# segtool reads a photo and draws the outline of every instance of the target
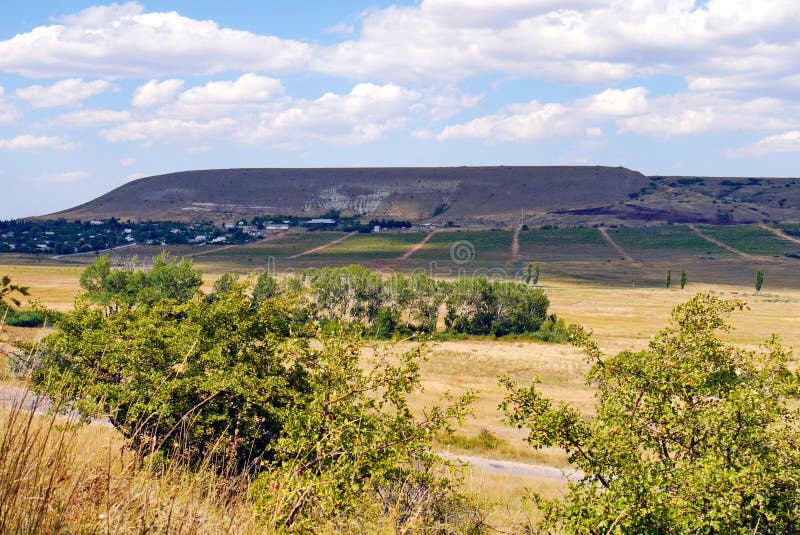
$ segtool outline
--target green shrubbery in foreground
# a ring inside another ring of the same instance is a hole
[[[120,307],[84,294],[28,361],[29,376],[36,389],[85,416],[108,417],[119,433],[99,460],[80,441],[80,427],[52,418],[42,423],[16,410],[0,418],[0,532],[49,532],[478,533],[488,531],[480,506],[458,490],[457,478],[433,450],[434,439],[446,444],[453,425],[464,417],[473,398],[471,393],[415,414],[407,402],[420,388],[419,363],[426,348],[419,344],[381,345],[365,353],[359,323],[346,300],[331,301],[341,314],[327,316],[308,306],[307,287],[300,277],[275,285],[262,278],[252,289],[228,276],[208,296],[197,292],[156,300],[133,300]],[[586,350],[591,367],[586,378],[596,391],[595,416],[588,418],[567,404],[554,404],[537,390],[503,379],[509,391],[502,407],[510,423],[526,430],[533,447],[562,447],[583,475],[560,500],[534,496],[541,513],[540,525],[509,528],[542,533],[792,533],[800,530],[800,384],[792,356],[771,338],[760,351],[743,350],[721,340],[726,315],[745,305],[700,293],[674,310],[670,326],[653,338],[648,349],[606,357],[582,330],[572,327],[571,339]],[[502,444],[486,432],[467,445],[490,450]],[[471,297],[490,287],[482,281],[463,289]],[[163,273],[185,273],[167,266]]]
[[[557,405],[542,396],[535,385],[522,389],[507,379],[509,394],[502,406],[512,423],[529,432],[528,440],[534,447],[553,446],[565,448],[571,462],[585,474],[584,479],[572,485],[564,501],[536,497],[545,517],[543,531],[560,530],[572,533],[631,533],[652,534],[675,533],[797,533],[800,529],[800,409],[800,385],[792,356],[772,337],[760,351],[744,350],[723,342],[717,331],[727,329],[724,316],[745,306],[741,302],[725,301],[708,294],[700,294],[674,310],[670,325],[652,340],[647,350],[607,357],[580,331],[574,340],[586,350],[592,367],[587,378],[596,389],[596,417],[589,419],[564,403]]]

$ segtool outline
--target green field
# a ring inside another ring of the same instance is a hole
[[[717,226],[710,226],[704,225],[698,227],[703,233],[728,245],[746,254],[761,256],[771,256],[782,257],[785,252],[797,251],[798,246],[773,234],[767,230],[755,225]]]
[[[612,239],[631,254],[636,259],[659,259],[689,257],[721,257],[730,256],[732,253],[723,248],[709,242],[696,234],[687,225],[675,225],[671,226],[612,229],[608,231]]]

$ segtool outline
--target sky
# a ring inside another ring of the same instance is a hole
[[[452,166],[471,165],[620,165],[651,175],[748,176],[800,176],[800,1],[791,0],[433,0],[389,2],[360,0],[314,1],[225,0],[142,1],[101,4],[75,0],[6,2],[0,26],[0,219],[19,218],[73,207],[136,178],[181,170],[240,167]]]

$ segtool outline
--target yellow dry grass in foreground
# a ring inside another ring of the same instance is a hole
[[[252,509],[240,484],[219,478],[207,471],[191,472],[170,464],[158,465],[125,449],[121,438],[113,429],[97,425],[77,426],[62,418],[34,415],[27,411],[1,409],[0,414],[0,533],[248,533],[254,531]]]

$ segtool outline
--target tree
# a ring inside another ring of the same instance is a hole
[[[0,305],[5,305],[12,304],[18,307],[21,303],[16,295],[23,297],[29,296],[29,288],[12,283],[10,277],[6,275],[0,279]]]
[[[759,351],[746,350],[724,342],[718,332],[728,330],[725,319],[731,312],[745,309],[743,302],[722,300],[706,292],[675,308],[670,322],[643,351],[626,351],[607,358],[584,332],[576,328],[572,337],[586,351],[591,367],[586,377],[596,389],[596,415],[590,418],[565,403],[555,404],[542,396],[535,384],[523,389],[505,378],[508,394],[501,406],[512,424],[528,430],[528,442],[535,447],[563,447],[584,477],[572,485],[563,501],[535,497],[543,512],[543,529],[578,533],[788,533],[800,530],[800,438],[796,431],[800,422],[800,380],[794,370],[795,359],[772,336]]]
[[[535,263],[527,262],[524,269],[523,275],[523,279],[526,284],[530,284],[536,286],[538,282],[539,276],[539,264]]]
[[[455,496],[447,480],[440,477],[442,461],[431,448],[433,438],[452,431],[452,424],[468,415],[468,406],[475,398],[471,391],[456,399],[447,398],[444,405],[426,408],[423,418],[416,417],[408,399],[421,389],[419,363],[425,351],[425,345],[415,345],[403,352],[375,350],[374,358],[365,367],[359,337],[341,330],[331,336],[318,335],[318,349],[303,340],[293,347],[309,387],[286,413],[286,419],[280,438],[270,446],[271,469],[261,475],[253,488],[261,509],[284,531],[307,533],[315,532],[332,518],[353,516],[371,494],[377,494],[385,515],[398,510],[397,524],[392,532],[417,533],[411,527],[419,517],[424,525],[433,525],[458,515],[457,506],[452,500]],[[445,528],[440,533],[483,533],[482,523],[468,522],[468,526]],[[361,518],[359,524],[375,519]]]
[[[170,456],[180,444],[180,454],[193,464],[214,456],[223,457],[228,467],[243,471],[256,462],[281,432],[288,405],[308,388],[299,363],[286,352],[293,310],[287,303],[271,299],[254,310],[244,284],[236,284],[210,302],[199,295],[184,303],[165,298],[149,307],[140,307],[109,315],[91,306],[86,298],[78,298],[75,309],[56,323],[57,331],[43,340],[41,362],[31,378],[37,390],[54,398],[61,396],[84,416],[105,416],[136,447],[153,447]]]
[[[684,288],[687,283],[687,276],[685,270],[682,270],[681,273],[680,285],[681,289],[685,289]]]
[[[668,288],[671,286],[671,270],[667,270],[666,274],[665,283],[665,287]]]
[[[760,291],[763,285],[763,279],[764,281],[763,272],[763,268],[759,268],[756,273],[755,282],[755,287],[756,293],[760,293]]]

